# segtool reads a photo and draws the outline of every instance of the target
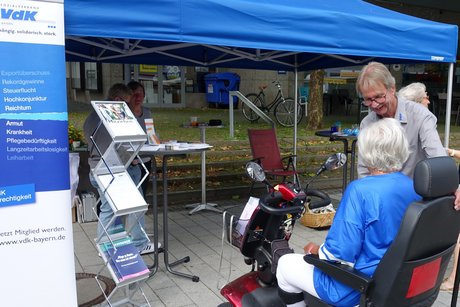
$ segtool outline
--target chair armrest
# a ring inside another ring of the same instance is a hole
[[[369,287],[373,282],[373,278],[368,276],[353,268],[347,265],[338,262],[334,262],[323,260],[318,258],[318,255],[308,254],[304,256],[304,260],[308,263],[313,265],[322,271],[326,274],[340,282],[345,284],[350,287],[362,293],[366,293]]]
[[[298,155],[290,155],[288,156],[283,157],[280,159],[284,160],[288,159],[291,160]]]
[[[296,171],[295,168],[293,161],[293,158],[297,156],[298,155],[290,155],[288,156],[282,157],[281,160],[283,161],[288,160],[288,161],[284,169],[287,170],[292,166],[292,168],[295,172]]]

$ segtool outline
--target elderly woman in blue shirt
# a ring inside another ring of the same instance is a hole
[[[363,163],[371,174],[364,178],[351,182],[347,188],[340,203],[333,222],[324,243],[319,246],[313,243],[307,244],[304,248],[305,253],[318,254],[320,258],[344,263],[351,266],[365,274],[372,276],[378,264],[395,237],[405,212],[409,204],[422,198],[414,191],[412,179],[400,171],[409,155],[409,145],[403,129],[397,120],[390,118],[385,118],[371,124],[361,131],[358,138],[358,143]],[[277,271],[278,285],[283,296],[290,298],[288,306],[305,306],[301,293],[305,291],[334,306],[354,306],[359,304],[359,293],[330,277],[303,260],[303,254],[288,254],[280,258]]]

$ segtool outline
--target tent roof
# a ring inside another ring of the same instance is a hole
[[[65,0],[64,4],[65,12],[66,52],[68,61],[95,61],[117,63],[153,64],[291,70],[308,70],[320,68],[360,65],[371,60],[377,60],[387,63],[401,63],[411,61],[456,62],[458,29],[456,25],[443,24],[397,13],[359,0],[199,0],[114,1],[110,0]]]

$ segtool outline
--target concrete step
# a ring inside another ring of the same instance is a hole
[[[207,188],[206,193],[206,201],[209,202],[232,199],[249,199],[251,183],[247,185],[243,185],[225,186],[217,188]],[[188,190],[184,190],[168,191],[168,206],[177,206],[195,203],[200,203],[202,200],[201,189],[192,189]],[[341,190],[342,186],[342,178],[330,178],[326,179],[320,179],[313,184],[310,188],[319,189],[327,193],[333,191]],[[253,189],[251,196],[262,196],[266,191],[265,187],[259,184],[257,184]],[[162,206],[163,203],[163,193],[159,191],[157,195],[157,203]],[[148,193],[146,198],[150,199],[154,196],[150,193]]]
[[[206,198],[207,202],[229,199],[247,198],[252,183],[245,173],[245,164],[252,159],[251,149],[247,140],[242,141],[219,141],[213,142],[213,148],[206,152]],[[201,190],[201,160],[200,155],[188,155],[168,160],[168,197],[170,205],[181,205],[189,203],[201,202],[202,195]],[[343,151],[343,144],[334,142],[329,142],[317,137],[299,139],[297,153],[297,170],[303,182],[307,182],[308,178],[314,175],[319,167],[331,153]],[[332,190],[342,189],[342,170],[327,172],[315,181],[313,188]],[[286,157],[292,148],[292,138],[281,138],[279,142],[280,150]],[[163,189],[161,181],[162,175],[160,170],[158,174],[158,203],[163,204]],[[260,194],[266,191],[262,184],[253,191]],[[161,161],[157,160],[157,168],[161,168]],[[150,189],[146,193],[152,198]],[[274,179],[272,183],[277,183]]]

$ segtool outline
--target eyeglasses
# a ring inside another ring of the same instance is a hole
[[[386,92],[385,94],[374,96],[376,97],[370,98],[362,98],[362,104],[365,106],[369,107],[373,102],[382,103],[386,101]]]

